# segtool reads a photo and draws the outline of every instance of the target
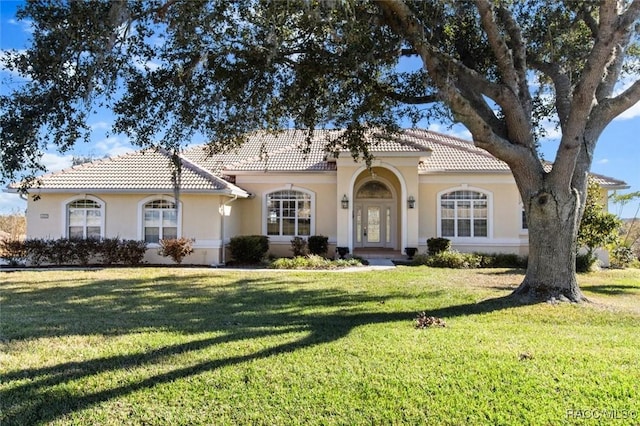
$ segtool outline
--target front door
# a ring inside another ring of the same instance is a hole
[[[355,218],[355,239],[356,247],[378,247],[393,248],[392,239],[393,220],[392,213],[392,203],[370,202],[356,203],[354,212]]]

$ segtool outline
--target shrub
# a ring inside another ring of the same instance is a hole
[[[291,249],[293,253],[294,257],[303,256],[307,254],[307,242],[304,238],[300,237],[295,237],[290,241],[291,245]]]
[[[28,239],[24,241],[26,262],[32,265],[37,266],[42,264],[45,260],[47,256],[48,249],[48,245],[47,240],[41,239]]]
[[[147,247],[147,243],[145,241],[129,240],[123,240],[120,245],[119,254],[118,258],[121,262],[125,264],[134,266],[143,263],[143,259],[146,252]]]
[[[102,240],[92,239],[72,239],[62,238],[57,240],[34,239],[26,239],[21,245],[13,244],[11,248],[11,252],[2,257],[7,259],[11,264],[26,263],[35,267],[44,263],[58,265],[87,265],[92,261],[99,264],[110,265],[116,263],[135,265],[141,264],[148,245],[144,241],[109,239]]]
[[[590,253],[586,253],[584,254],[578,254],[576,257],[576,272],[584,273],[591,272],[596,268],[596,264],[598,260],[595,256]]]
[[[275,269],[331,269],[354,266],[362,266],[362,263],[357,259],[330,260],[318,255],[310,255],[306,256],[299,256],[292,258],[281,258],[272,262],[269,267]]]
[[[435,255],[440,253],[446,251],[450,250],[451,245],[451,241],[446,238],[430,238],[427,240],[428,252],[429,255]]]
[[[611,252],[611,267],[618,268],[627,268],[633,263],[636,258],[631,248],[626,246],[616,246]]]
[[[308,247],[311,254],[322,256],[326,256],[328,249],[328,237],[321,235],[315,235],[309,237],[308,242]]]
[[[192,245],[194,241],[193,239],[183,238],[177,238],[175,239],[163,239],[159,240],[161,248],[158,250],[158,254],[164,257],[170,257],[176,264],[181,264],[185,256],[192,254],[194,250]]]
[[[441,252],[435,255],[427,256],[423,254],[417,255],[412,262],[413,265],[424,265],[432,267],[460,269],[478,268],[481,264],[481,256],[470,253],[462,253],[450,250]]]
[[[0,240],[0,258],[1,258],[7,261],[9,265],[14,266],[18,265],[22,263],[26,260],[27,256],[27,250],[23,240],[16,239],[8,239],[4,240]]]
[[[506,253],[496,253],[492,254],[476,253],[476,254],[480,259],[480,268],[514,268],[523,269],[527,267],[527,257],[523,257],[516,254]]]
[[[122,246],[125,244],[117,238],[106,238],[101,241],[99,253],[100,257],[100,262],[105,265],[109,265],[116,264],[121,262],[125,263],[126,259],[122,258]]]
[[[259,235],[249,235],[245,236],[239,236],[231,238],[229,245],[229,249],[233,260],[241,264],[255,264],[260,263],[265,256],[269,248],[269,240],[267,236]]]
[[[95,257],[100,254],[102,241],[90,238],[88,239],[74,239],[70,240],[70,252],[68,258],[65,260],[70,263],[74,263],[77,261],[79,264],[84,266],[89,264],[89,259],[99,260]]]

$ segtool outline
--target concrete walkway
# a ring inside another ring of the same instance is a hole
[[[382,258],[368,258],[370,259],[365,259],[369,262],[369,266],[378,266],[391,267],[395,267],[395,264],[390,260],[392,259]]]

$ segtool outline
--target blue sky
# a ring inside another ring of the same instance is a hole
[[[624,180],[631,188],[620,192],[640,191],[640,102],[611,123],[601,136],[596,149],[592,168],[592,172]],[[96,115],[90,124],[93,130],[91,144],[79,143],[73,150],[62,155],[53,149],[45,153],[43,159],[49,171],[55,171],[70,166],[72,157],[89,155],[94,157],[115,156],[134,150],[127,138],[121,135],[106,136],[113,120],[107,111]],[[15,13],[20,1],[0,0],[0,55],[5,55],[7,51],[13,49],[17,50],[24,49],[29,41],[32,30],[30,23],[15,20]],[[26,208],[26,202],[14,194],[0,192],[0,214],[22,211]],[[0,90],[4,95],[20,84],[21,79],[0,68]],[[551,129],[547,140],[543,141],[542,150],[545,159],[552,160],[555,156],[559,133]],[[455,135],[470,140],[470,133],[462,125],[450,128],[446,125],[432,125],[426,126],[432,130]],[[618,206],[610,206],[610,211],[625,217],[634,217],[640,201],[628,204],[620,213]]]

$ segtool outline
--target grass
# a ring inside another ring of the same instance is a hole
[[[277,424],[427,424],[431,425],[538,424],[640,424],[640,270],[608,271],[578,277],[583,291],[594,303],[581,305],[559,304],[517,305],[505,297],[522,279],[521,272],[508,270],[457,270],[400,267],[390,271],[350,272],[231,271],[188,269],[109,269],[93,271],[28,271],[2,274],[0,309],[2,338],[0,400],[0,424],[112,425],[129,424]],[[421,311],[446,320],[445,328],[415,329],[414,320]]]

